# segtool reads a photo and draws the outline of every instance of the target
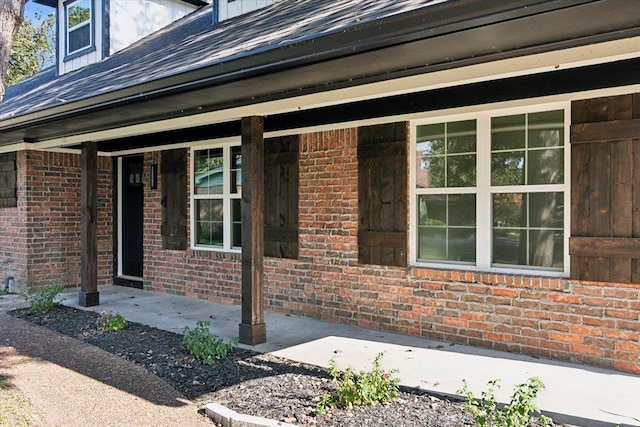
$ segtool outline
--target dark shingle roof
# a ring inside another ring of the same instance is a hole
[[[351,31],[379,20],[443,2],[443,0],[343,0],[329,2],[325,0],[284,0],[271,6],[213,25],[210,7],[204,7],[141,40],[129,47],[97,63],[55,78],[53,69],[49,69],[23,82],[8,88],[4,99],[0,106],[0,120],[14,117],[142,84],[217,64],[222,64],[271,50],[280,49],[330,34]]]

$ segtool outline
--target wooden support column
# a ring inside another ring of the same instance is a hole
[[[239,341],[244,344],[255,345],[266,342],[266,326],[263,313],[264,307],[264,223],[263,218],[264,196],[264,154],[263,131],[264,118],[253,116],[242,118],[241,123],[242,143],[241,147],[242,161],[242,201],[241,205],[242,239],[242,322],[239,326]]]
[[[81,287],[79,295],[79,305],[87,307],[99,305],[99,294],[97,290],[97,175],[97,146],[95,142],[84,142],[81,146]]]

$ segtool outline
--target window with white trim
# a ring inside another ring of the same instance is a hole
[[[568,108],[563,105],[554,108],[485,112],[440,120],[416,121],[413,126],[414,162],[412,185],[414,205],[413,260],[418,264],[441,266],[460,264],[462,268],[490,271],[516,271],[529,270],[568,273],[568,211],[569,191],[567,179],[568,153],[565,143],[568,139]]]
[[[241,246],[241,193],[242,187],[241,166],[241,146],[228,144],[212,148],[192,150],[192,177],[192,247],[200,249],[225,250],[239,250]]]
[[[66,42],[66,55],[72,55],[91,47],[93,43],[92,0],[78,0],[65,3],[65,20]]]

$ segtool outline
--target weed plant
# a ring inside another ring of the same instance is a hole
[[[464,411],[472,416],[479,427],[525,427],[529,426],[534,415],[539,415],[539,425],[543,427],[555,425],[551,419],[541,414],[534,402],[539,392],[545,388],[541,380],[536,377],[531,377],[527,382],[517,385],[508,404],[500,407],[496,399],[494,390],[499,387],[499,380],[495,379],[489,381],[487,390],[483,391],[480,399],[476,399],[472,392],[468,388],[467,382],[463,379],[463,387],[457,393],[465,396]]]
[[[186,326],[183,331],[184,335],[183,339],[183,343],[188,352],[203,364],[210,365],[214,364],[216,360],[226,357],[229,351],[237,346],[237,340],[233,340],[226,344],[223,339],[211,333],[209,329],[210,321],[198,321],[195,329],[191,329]]]
[[[121,314],[116,312],[108,312],[103,311],[100,316],[96,322],[96,328],[101,331],[116,331],[124,329],[128,326],[127,322]]]
[[[23,296],[29,304],[27,312],[31,314],[42,313],[46,313],[59,305],[62,300],[58,300],[58,296],[64,290],[63,286],[57,284],[53,284],[44,287],[44,288],[36,290],[30,293],[25,292]]]
[[[380,368],[380,363],[383,353],[379,353],[374,360],[372,369],[368,371],[361,370],[358,374],[350,368],[339,370],[334,359],[330,360],[329,374],[331,375],[335,389],[334,393],[324,390],[315,410],[316,415],[323,415],[331,408],[339,408],[348,409],[354,406],[373,406],[379,403],[392,403],[396,398],[398,393],[399,379],[391,377],[394,371],[386,372]]]

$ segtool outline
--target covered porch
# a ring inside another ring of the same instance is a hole
[[[465,378],[474,392],[484,390],[488,381],[500,377],[502,386],[498,394],[498,400],[506,401],[514,385],[525,381],[529,377],[538,376],[547,387],[536,401],[543,412],[552,416],[555,422],[586,426],[610,425],[639,426],[640,418],[636,397],[640,391],[640,377],[633,375],[577,364],[560,362],[374,330],[267,312],[264,317],[270,328],[270,342],[251,347],[251,349],[296,361],[327,367],[330,359],[334,357],[339,367],[350,366],[357,370],[370,368],[371,362],[379,352],[385,352],[382,363],[384,369],[397,369],[401,385],[411,388],[420,388],[437,394],[455,395]],[[229,340],[237,337],[237,320],[241,306],[227,305],[120,286],[100,286],[101,305],[89,308],[79,307],[77,303],[77,290],[67,290],[63,304],[73,307],[96,311],[115,311],[122,314],[128,320],[179,333],[185,326],[194,327],[198,320],[210,320],[212,333]]]

